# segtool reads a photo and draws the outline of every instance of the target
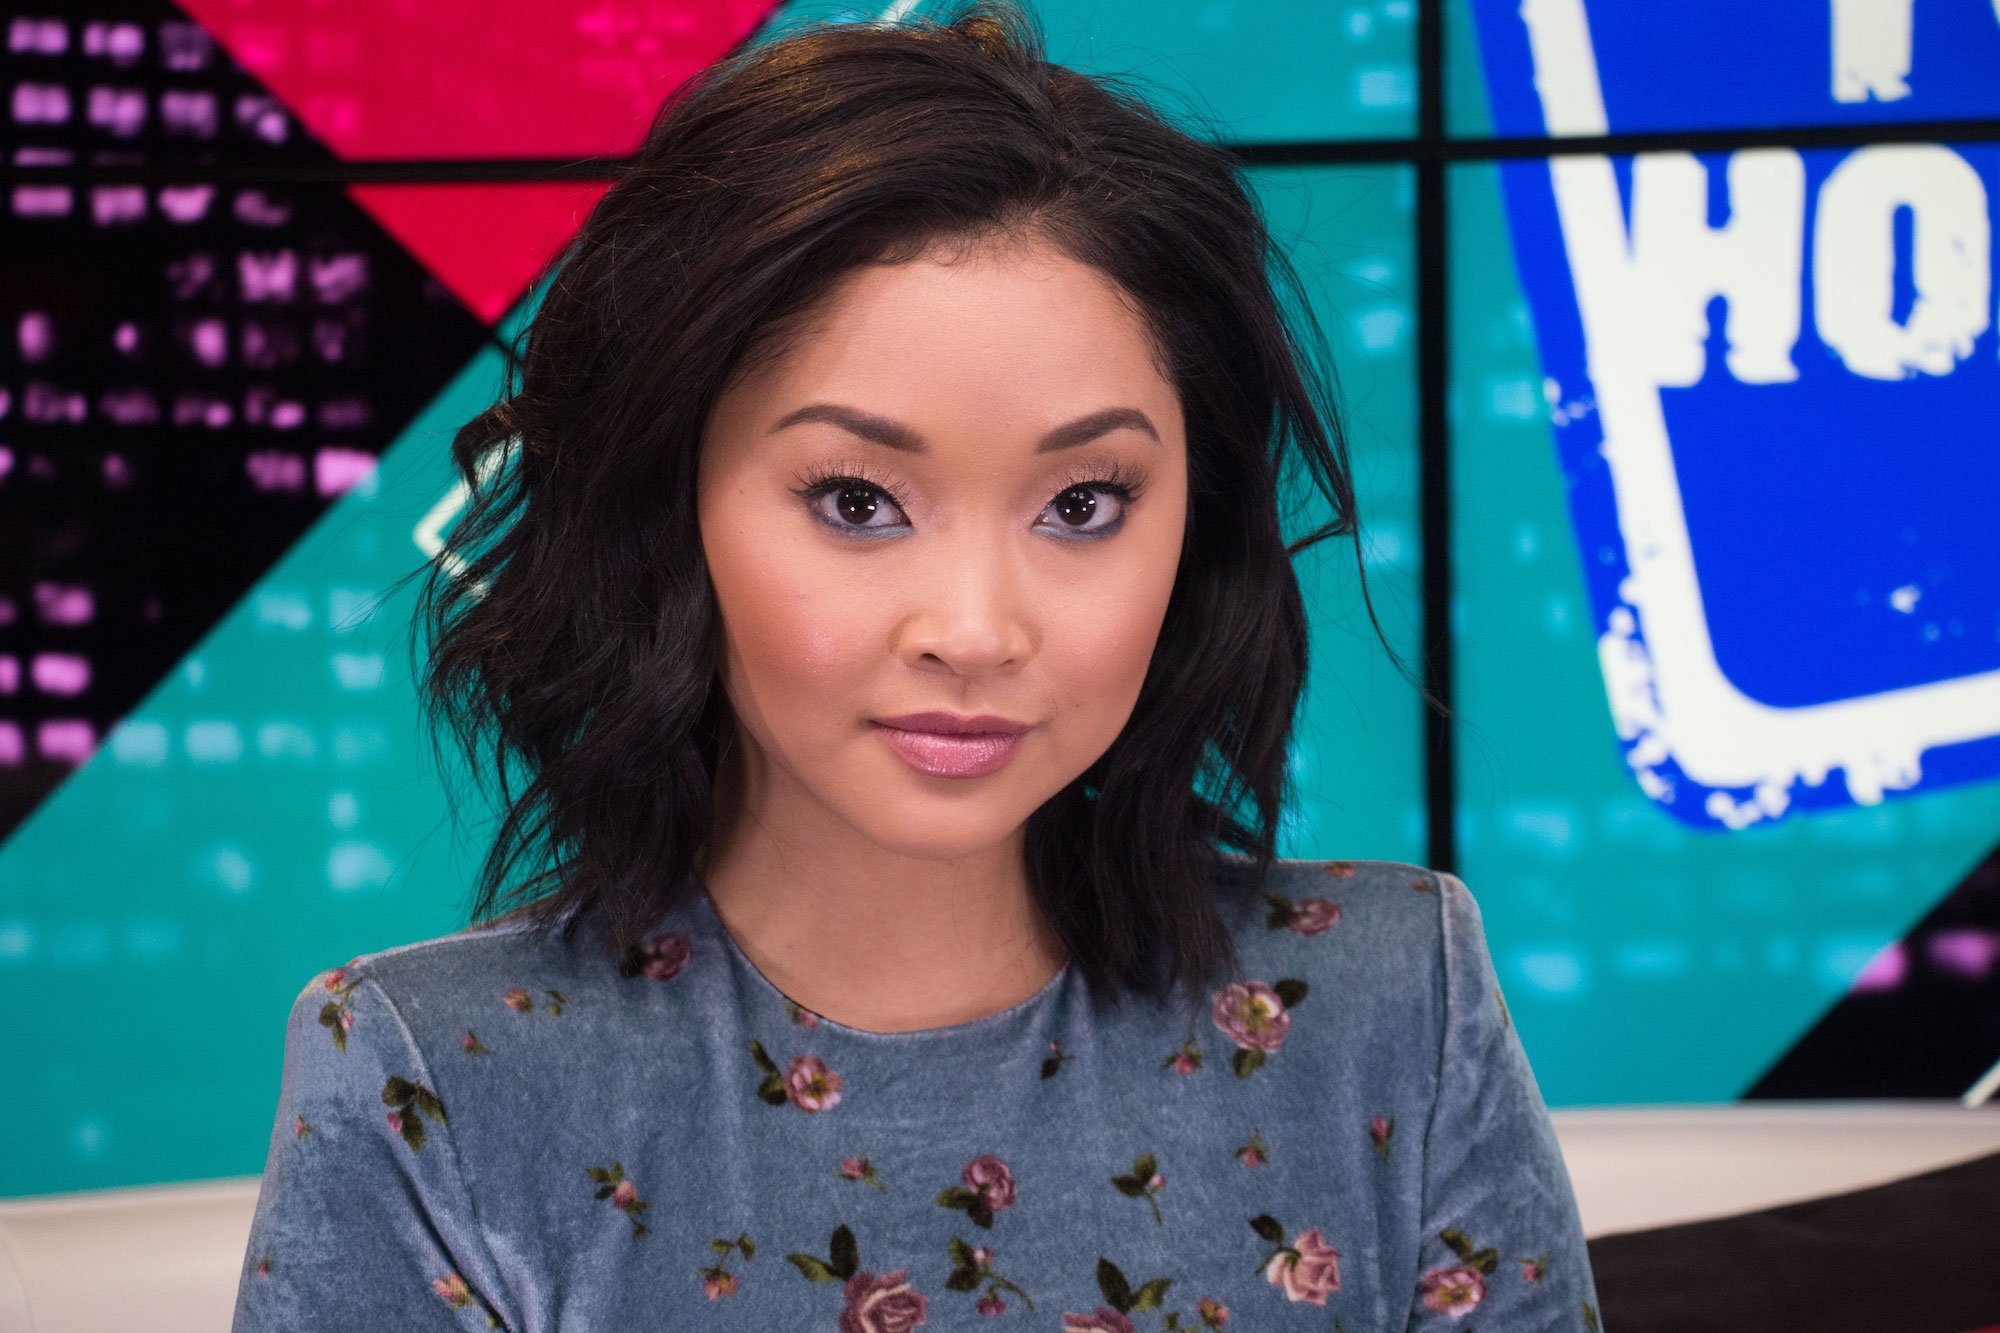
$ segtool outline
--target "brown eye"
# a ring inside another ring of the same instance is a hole
[[[816,481],[799,493],[815,519],[841,533],[873,535],[899,527],[895,522],[875,522],[878,517],[900,514],[900,509],[893,496],[880,486],[857,477],[837,476]]]
[[[841,517],[858,526],[866,525],[880,506],[879,498],[872,488],[845,486],[835,493],[835,508]]]
[[[1124,487],[1111,483],[1088,483],[1071,486],[1056,496],[1048,508],[1058,516],[1056,523],[1048,525],[1062,532],[1084,538],[1093,538],[1110,534],[1121,525],[1131,496]],[[1117,499],[1116,505],[1106,505],[1103,498],[1107,494]]]
[[[1098,506],[1095,495],[1085,487],[1072,487],[1056,498],[1055,507],[1064,520],[1074,526],[1081,526],[1089,521]]]

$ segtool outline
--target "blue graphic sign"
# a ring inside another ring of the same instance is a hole
[[[1651,798],[1694,826],[1732,830],[1799,812],[2000,775],[2000,333],[1995,330],[1992,215],[2000,190],[2000,144],[1893,143],[1831,149],[1562,156],[1500,165],[1517,263],[1535,318],[1550,412],[1589,590],[1611,717],[1635,779]],[[2000,111],[2000,11],[1986,1],[1917,8],[1908,0],[1853,0],[1755,7],[1615,4],[1582,0],[1473,0],[1497,135],[1578,136],[1671,128],[1935,120]]]

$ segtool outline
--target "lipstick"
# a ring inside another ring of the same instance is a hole
[[[1011,758],[1031,725],[994,715],[963,716],[942,712],[925,712],[871,720],[871,725],[884,742],[917,772],[936,777],[974,777],[990,774],[1002,768]]]

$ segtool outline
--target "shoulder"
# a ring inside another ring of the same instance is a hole
[[[1387,955],[1406,967],[1415,957],[1441,955],[1446,931],[1478,911],[1465,885],[1455,876],[1414,863],[1377,859],[1276,859],[1260,880],[1252,859],[1232,853],[1224,858],[1220,876],[1222,905],[1239,948],[1253,948],[1261,940],[1283,941],[1286,948],[1299,938],[1341,943],[1343,951],[1358,950]]]
[[[1435,1051],[1471,965],[1483,965],[1484,948],[1476,904],[1463,882],[1452,874],[1414,863],[1375,859],[1278,859],[1259,882],[1251,859],[1238,856],[1224,868],[1222,901],[1237,951],[1238,985],[1265,984],[1307,1027],[1321,1029],[1345,1051],[1379,1050],[1381,1059],[1405,1060],[1411,1051]]]
[[[305,1041],[316,1027],[336,1052],[356,1043],[430,1064],[469,1054],[484,1054],[502,1038],[518,1049],[529,1049],[585,1028],[613,1026],[630,1016],[630,1007],[616,1002],[631,993],[630,968],[622,967],[599,930],[581,927],[567,934],[517,913],[501,920],[367,952],[315,973],[303,986],[293,1004],[290,1022],[294,1040]]]

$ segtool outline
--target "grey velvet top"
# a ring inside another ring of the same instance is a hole
[[[1242,953],[1237,978],[1171,1004],[1098,1004],[1070,966],[1015,1007],[957,1026],[884,1034],[845,1026],[800,1008],[761,974],[698,893],[621,960],[582,929],[568,941],[505,922],[368,954],[311,978],[291,1010],[275,1122],[235,1310],[234,1330],[809,1330],[898,1333],[914,1328],[1126,1333],[1132,1330],[1599,1330],[1597,1299],[1576,1204],[1546,1109],[1499,990],[1475,900],[1455,876],[1395,861],[1279,861],[1261,888],[1233,856],[1218,873],[1217,898]]]

